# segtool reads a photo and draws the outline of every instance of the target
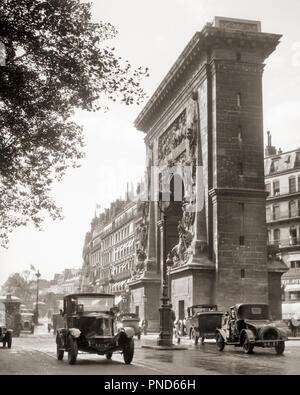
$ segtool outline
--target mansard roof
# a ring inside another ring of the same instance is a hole
[[[300,148],[295,150],[270,156],[265,159],[265,176],[273,176],[278,174],[287,172],[291,172],[298,169],[300,172]]]

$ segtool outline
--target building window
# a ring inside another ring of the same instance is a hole
[[[280,182],[278,181],[274,181],[273,184],[273,192],[274,196],[276,196],[280,194]]]
[[[271,193],[271,184],[269,183],[268,182],[265,186],[266,191],[268,192],[268,197]]]
[[[238,139],[240,143],[242,143],[243,137],[242,128],[240,125],[238,128]]]
[[[274,205],[273,208],[273,220],[281,219],[280,218],[280,206],[278,205]]]
[[[289,177],[289,193],[295,193],[296,191],[296,179],[295,177],[291,177],[290,179]]]
[[[240,233],[239,242],[240,246],[244,246],[245,244],[245,234],[244,236],[245,228],[245,207],[244,203],[239,203],[240,221]]]
[[[299,269],[300,267],[300,261],[291,261],[290,264],[290,268],[295,269]]]
[[[293,227],[294,228],[290,228],[290,245],[296,245],[298,244],[297,235],[297,229]]]
[[[275,229],[274,232],[274,244],[279,245],[280,241],[280,229]]]
[[[298,212],[296,201],[290,201],[289,204],[289,216],[290,218],[295,217],[297,216]]]
[[[242,269],[241,272],[241,279],[245,279],[245,269]]]
[[[272,218],[271,217],[271,208],[272,207],[268,206],[266,208],[266,221],[269,222],[270,222]]]
[[[296,301],[300,300],[300,292],[291,292],[289,295],[289,299],[292,301]]]
[[[239,175],[242,176],[244,175],[243,163],[241,161],[240,163],[239,161],[238,166]]]

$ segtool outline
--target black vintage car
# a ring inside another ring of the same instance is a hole
[[[241,346],[246,354],[251,354],[255,346],[260,347],[269,348],[274,347],[277,354],[279,355],[283,354],[285,347],[285,342],[287,339],[287,334],[283,325],[282,327],[280,322],[271,322],[269,315],[269,306],[266,304],[238,304],[230,308],[230,311],[225,315],[222,328],[217,330],[216,338],[217,346],[220,351],[224,350],[225,345]]]
[[[6,325],[6,311],[5,304],[1,302],[0,303],[0,342],[2,342],[4,347],[8,346],[8,348],[11,348],[12,342],[12,329],[8,329]]]
[[[205,304],[201,305],[195,305],[188,308],[188,315],[186,319],[186,333],[196,346],[200,338],[203,345],[206,338],[215,338],[216,329],[221,327],[222,323],[222,319],[223,313],[218,311],[216,305]],[[176,336],[177,340],[178,342],[178,336]]]
[[[133,358],[134,350],[134,329],[125,327],[118,332],[116,325],[116,316],[118,309],[114,303],[114,295],[89,293],[83,293],[81,294],[72,294],[64,297],[64,309],[61,313],[64,318],[64,327],[57,330],[56,342],[57,346],[57,360],[63,360],[64,352],[68,352],[68,360],[69,364],[75,364],[77,357],[79,351],[101,355],[106,355],[106,359],[111,359],[113,353],[123,353],[124,361],[126,364],[130,364]]]

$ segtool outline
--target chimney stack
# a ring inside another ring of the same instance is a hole
[[[276,147],[272,146],[272,136],[270,132],[270,131],[267,132],[268,138],[268,140],[267,145],[265,151],[265,155],[266,157],[274,155],[278,154],[277,153]]]

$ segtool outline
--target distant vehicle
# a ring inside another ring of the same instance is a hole
[[[21,308],[20,315],[21,313],[21,331],[30,331],[33,335],[35,326],[34,323],[34,314],[32,310],[31,309]]]
[[[185,331],[194,344],[197,345],[200,338],[201,338],[201,344],[204,344],[206,338],[215,338],[216,333],[216,329],[222,327],[222,319],[223,313],[218,311],[216,305],[206,304],[201,305],[196,305],[192,306],[187,309],[188,315],[185,321]],[[175,336],[179,344],[180,341],[180,334],[179,332],[180,328],[175,330]]]
[[[269,306],[266,304],[238,304],[230,308],[230,312],[227,313],[222,328],[217,330],[216,340],[218,348],[222,352],[224,349],[225,345],[231,345],[243,347],[244,352],[247,354],[251,354],[255,346],[259,347],[268,348],[274,347],[277,354],[282,355],[285,348],[285,342],[287,339],[287,335],[284,328],[279,327],[279,323],[271,321],[269,315]]]
[[[89,353],[94,353],[100,355],[105,355],[107,359],[111,359],[114,352],[122,353],[126,364],[130,364],[133,358],[134,352],[134,330],[128,327],[122,328],[118,333],[116,322],[116,315],[119,310],[114,303],[115,295],[88,293],[72,294],[64,297],[64,307],[61,313],[64,318],[65,327],[57,330],[56,342],[57,346],[57,359],[62,360],[64,356],[64,352],[68,352],[68,360],[69,364],[75,364],[77,359],[78,351]]]
[[[2,342],[4,347],[8,346],[8,348],[11,348],[12,344],[12,329],[8,329],[6,325],[6,313],[5,304],[2,302],[0,302],[0,342]]]
[[[117,320],[117,328],[120,329],[127,327],[129,328],[129,327],[133,329],[134,331],[134,335],[136,335],[138,339],[139,340],[140,340],[142,331],[142,329],[139,324],[140,320],[139,316],[135,313],[123,313],[118,315]]]
[[[8,296],[0,296],[0,302],[4,303],[5,307],[6,319],[6,324],[8,328],[13,330],[13,336],[18,337],[20,336],[21,328],[21,316],[20,312],[21,300],[17,297],[10,295],[6,295]]]

